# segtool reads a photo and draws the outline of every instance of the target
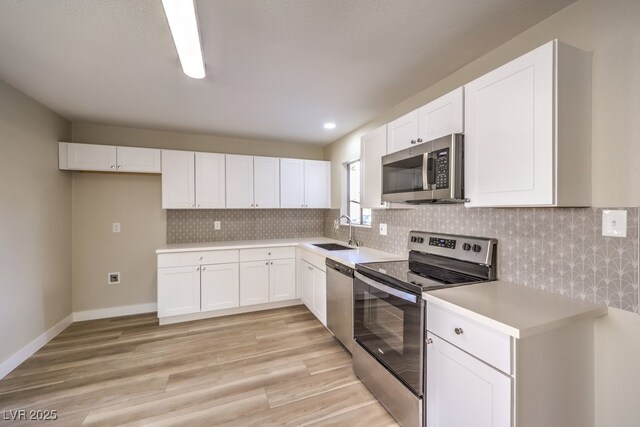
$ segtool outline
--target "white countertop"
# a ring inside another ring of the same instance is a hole
[[[604,315],[608,312],[607,307],[564,296],[503,281],[492,282],[423,292],[423,298],[430,303],[436,304],[519,339],[534,335],[563,326],[587,317],[596,317]]]
[[[329,258],[353,268],[356,263],[403,260],[405,257],[365,247],[360,247],[352,250],[330,251],[319,248],[312,245],[314,243],[337,243],[346,246],[346,242],[323,237],[315,237],[313,238],[301,238],[279,239],[255,240],[199,243],[175,244],[168,244],[161,247],[155,251],[159,254],[214,250],[245,249],[267,247],[299,246],[304,249]]]

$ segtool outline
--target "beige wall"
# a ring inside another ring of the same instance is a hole
[[[71,175],[57,170],[57,140],[70,137],[70,123],[0,80],[0,270],[2,274],[0,280],[0,364],[71,313]]]
[[[325,158],[332,161],[333,207],[340,207],[341,194],[340,190],[344,185],[341,163],[359,156],[359,138],[368,131],[386,123],[462,85],[548,41],[555,38],[593,53],[593,123],[592,128],[593,154],[592,201],[594,206],[640,206],[640,107],[640,27],[637,20],[640,15],[640,0],[580,0],[574,4],[457,71],[441,81],[399,104],[362,127],[325,148]]]
[[[73,172],[73,308],[75,312],[115,307],[156,303],[156,268],[155,249],[166,242],[166,211],[161,209],[161,186],[160,175],[92,173]],[[315,145],[300,145],[263,141],[257,141],[202,135],[147,130],[81,123],[72,123],[72,141],[77,142],[243,154],[314,159],[323,159],[323,148]],[[121,283],[117,285],[106,285],[108,272],[121,272]],[[121,222],[121,233],[112,233],[111,227],[113,222]]]

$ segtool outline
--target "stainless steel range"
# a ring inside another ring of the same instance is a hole
[[[424,395],[424,375],[425,305],[422,299],[422,292],[442,288],[475,284],[495,280],[497,243],[496,239],[413,231],[409,235],[409,257],[407,261],[384,262],[357,264],[354,282],[354,338],[357,344],[353,347],[354,372],[402,426],[423,426],[422,399]]]

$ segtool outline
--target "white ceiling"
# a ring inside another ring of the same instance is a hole
[[[129,126],[308,143],[329,143],[359,126],[576,0],[196,0],[207,73],[206,80],[192,80],[182,73],[160,0],[0,0],[0,77],[68,119]],[[336,130],[324,130],[322,124],[329,120],[337,122]]]

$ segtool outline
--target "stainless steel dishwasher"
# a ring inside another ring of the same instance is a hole
[[[327,258],[325,263],[327,268],[326,270],[327,284],[327,327],[333,333],[335,338],[344,346],[349,353],[353,353],[353,287],[354,269]]]

